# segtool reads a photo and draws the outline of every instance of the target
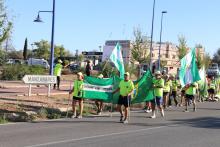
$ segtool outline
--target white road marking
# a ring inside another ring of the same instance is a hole
[[[143,129],[135,130],[131,130],[123,132],[112,133],[108,134],[98,135],[85,137],[73,139],[66,140],[62,140],[53,142],[51,142],[40,144],[33,145],[29,146],[24,146],[27,147],[39,147],[58,144],[64,143],[68,143],[76,141],[80,141],[84,140],[97,138],[110,136],[117,135],[121,135],[129,133],[134,133],[150,130],[160,129],[162,128],[169,127],[167,126],[161,126],[159,127],[155,127]]]

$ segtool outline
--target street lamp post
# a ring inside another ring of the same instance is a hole
[[[167,13],[167,11],[162,11],[161,14],[162,12],[161,17],[161,23],[160,36],[160,42],[159,49],[158,62],[158,70],[160,70],[160,58],[161,44],[162,33],[163,21],[163,14]]]
[[[55,17],[55,0],[53,0],[53,10],[51,11],[39,11],[38,14],[37,18],[33,21],[36,22],[42,22],[41,18],[40,17],[40,13],[45,12],[53,13],[52,14],[52,27],[51,42],[51,46],[50,53],[51,51],[50,56],[50,70],[49,74],[52,75],[53,75],[53,68],[54,54],[54,31]]]
[[[152,22],[151,35],[150,49],[150,69],[152,72],[152,54],[153,46],[152,48],[153,40],[153,36],[154,22],[154,18],[155,4],[155,0],[153,2],[153,9]]]

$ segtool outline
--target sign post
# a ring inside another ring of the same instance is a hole
[[[50,96],[50,94],[51,84],[55,84],[57,81],[57,80],[56,76],[46,75],[25,75],[22,80],[24,80],[22,81],[26,84],[29,84],[29,89],[28,96],[31,96],[31,86],[32,84],[41,85],[48,85],[48,96]]]

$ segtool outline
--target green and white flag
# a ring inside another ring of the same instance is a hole
[[[110,60],[114,63],[115,67],[117,68],[120,73],[120,78],[122,78],[123,80],[125,71],[124,66],[123,59],[121,51],[121,47],[119,43],[117,43],[110,56]]]
[[[84,80],[83,97],[86,99],[93,99],[102,100],[108,102],[110,102],[112,98],[113,86],[113,78],[108,78],[102,79],[94,77],[89,76],[85,76]]]
[[[141,78],[136,81],[134,81],[135,90],[134,93],[134,97],[132,101],[132,103],[140,103],[152,100],[154,98],[154,94],[152,86],[153,84],[153,77],[150,70],[148,70]]]
[[[196,62],[196,57],[195,48],[193,49],[185,56],[181,59],[181,67],[179,73],[180,82],[182,87],[183,87],[188,84],[191,84],[192,83],[200,80],[200,77]]]
[[[106,78],[102,79],[94,77],[89,76],[85,76],[84,80],[83,97],[85,99],[99,100],[103,100],[104,102],[118,104],[119,92],[112,94],[113,91],[118,88],[119,84],[121,80],[118,76],[114,76],[110,78]],[[153,77],[150,71],[147,71],[141,78],[136,81],[134,81],[135,89],[133,94],[132,103],[139,103],[148,101],[153,99],[154,98],[152,86],[152,79]]]
[[[207,96],[208,92],[207,91],[208,87],[206,77],[205,67],[203,66],[204,67],[199,70],[199,74],[201,79],[199,82],[198,80],[199,88],[200,92],[199,90],[201,96]]]

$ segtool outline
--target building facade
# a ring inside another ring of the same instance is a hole
[[[121,46],[122,55],[124,64],[128,64],[130,63],[131,53],[131,41],[129,40],[107,40],[105,43],[104,47],[103,48],[103,54],[102,61],[108,60],[111,54],[117,43],[119,43]]]

